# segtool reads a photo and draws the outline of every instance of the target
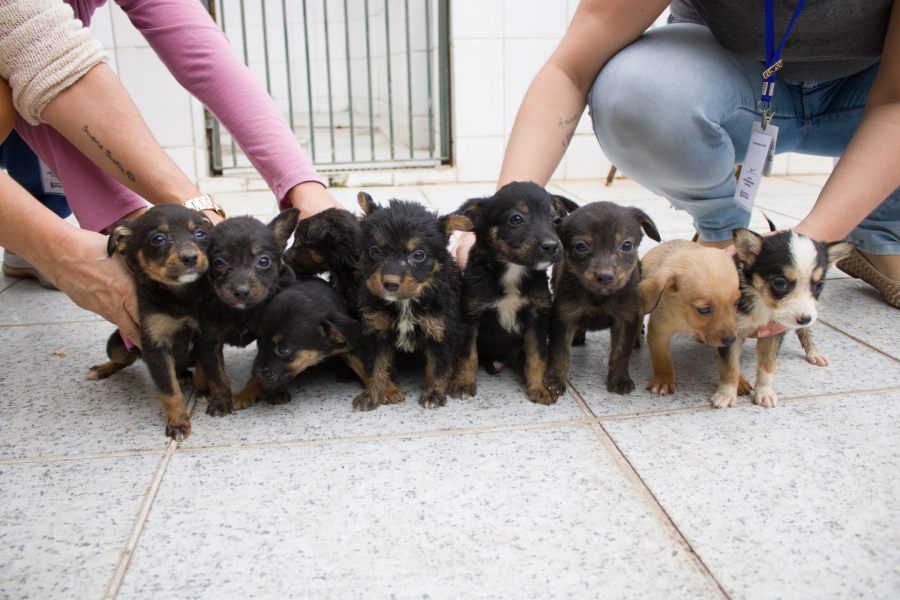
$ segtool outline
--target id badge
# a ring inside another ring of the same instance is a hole
[[[64,195],[63,187],[61,182],[44,162],[39,160],[39,165],[41,177],[42,189],[45,194]]]
[[[762,177],[771,174],[777,133],[777,127],[770,124],[763,130],[761,123],[756,122],[753,126],[750,139],[734,196],[734,202],[748,212],[751,212]]]

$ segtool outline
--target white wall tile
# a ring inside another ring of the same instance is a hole
[[[571,142],[565,157],[566,169],[565,175],[567,179],[601,179],[606,177],[611,164],[609,160],[603,153],[595,137],[591,134],[575,135]]]
[[[505,141],[503,136],[491,136],[487,137],[466,137],[457,139],[455,146],[457,173],[458,181],[496,181],[500,172]]]
[[[458,40],[453,43],[452,84],[453,122],[456,139],[474,135],[503,135],[504,106],[503,101],[504,93],[503,60],[503,43],[499,40]]]
[[[167,153],[187,176],[192,181],[196,182],[198,179],[195,159],[196,159],[193,144],[188,146],[164,148]]]
[[[507,38],[548,38],[556,40],[562,37],[567,27],[569,15],[566,2],[539,0],[504,0],[503,29],[503,35]]]
[[[108,4],[112,19],[112,26],[117,48],[149,47],[149,44],[139,31],[135,28],[121,8],[115,3]]]
[[[504,41],[504,66],[503,83],[504,105],[504,134],[508,135],[512,128],[518,110],[527,90],[537,73],[552,53],[557,44],[556,40],[534,38],[532,39],[508,39]]]
[[[503,0],[451,0],[450,4],[451,34],[454,40],[480,38],[486,38],[495,39],[501,37],[503,17]]]

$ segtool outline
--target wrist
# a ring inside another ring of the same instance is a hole
[[[299,184],[291,188],[288,192],[286,196],[287,203],[282,203],[281,208],[286,208],[285,204],[298,208],[301,213],[300,218],[306,218],[329,208],[343,208],[331,195],[323,184],[317,181],[308,181]]]

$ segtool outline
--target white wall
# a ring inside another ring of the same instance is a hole
[[[537,69],[544,63],[564,33],[578,0],[450,0],[451,26],[451,93],[453,161],[452,167],[425,171],[411,170],[353,176],[357,182],[408,183],[419,181],[494,181],[498,176],[505,144],[521,100]],[[107,47],[113,65],[160,143],[186,173],[208,191],[259,189],[264,185],[254,176],[210,179],[202,106],[180,87],[114,1],[96,11],[90,29]],[[604,178],[610,165],[598,148],[585,111],[567,153],[553,178]],[[354,78],[354,112],[359,119],[367,119],[364,84],[361,0],[350,0],[352,74]],[[250,44],[249,66],[265,85],[261,50],[262,22],[259,2],[245,2]],[[780,173],[830,172],[832,159],[794,155],[779,155],[775,170]],[[266,0],[270,39],[277,35],[279,43],[269,44],[272,69],[283,69],[281,2]],[[314,58],[314,106],[319,107],[327,100],[321,35],[310,40],[310,53]],[[347,90],[343,33],[331,40],[332,59],[338,61],[331,80],[336,92]],[[417,27],[412,43],[415,76],[424,73],[424,33]],[[399,54],[406,41],[392,37],[392,65],[405,76],[406,66]],[[419,131],[428,115],[424,98],[414,96],[415,130]],[[402,1],[390,0],[392,31],[402,32]],[[376,27],[372,30],[374,55],[385,61],[383,29]],[[405,80],[398,76],[393,95],[401,110],[407,102]],[[306,60],[302,39],[291,40],[291,61]],[[273,79],[272,97],[286,109],[286,88]],[[343,1],[328,0],[329,19],[343,19]],[[301,23],[299,3],[289,2],[288,23]],[[237,22],[237,1],[228,4],[225,22]],[[310,20],[322,19],[321,2],[310,2]],[[408,135],[406,118],[395,120],[395,135]],[[295,92],[294,103],[301,111],[307,109],[306,96]],[[372,0],[369,11],[382,15],[383,1]],[[381,97],[386,82],[375,81],[372,88]],[[412,14],[422,12],[419,0],[410,0]],[[437,44],[437,32],[433,30],[432,43]],[[416,133],[417,147],[424,138]],[[233,42],[242,42],[231,31]]]

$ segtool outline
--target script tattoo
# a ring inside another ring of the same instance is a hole
[[[90,130],[88,126],[84,125],[82,130],[91,140],[105,155],[118,169],[121,173],[131,181],[135,183],[136,179],[132,172],[126,169],[119,160],[114,157],[110,149],[106,148]]]
[[[580,117],[580,113],[577,113],[568,118],[559,117],[557,126],[559,130],[567,127],[568,131],[561,143],[562,148],[567,148],[573,137],[575,132],[575,125]]]

